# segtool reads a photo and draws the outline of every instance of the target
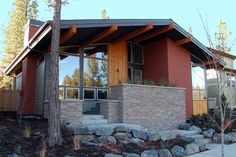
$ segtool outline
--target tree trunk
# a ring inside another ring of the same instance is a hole
[[[49,108],[48,129],[48,142],[50,146],[57,144],[61,144],[62,138],[61,139],[60,122],[60,108],[58,92],[59,92],[59,50],[60,30],[60,26],[61,6],[61,0],[55,0],[53,1],[54,7],[53,5],[54,13],[52,27],[51,49],[50,56],[49,79]]]

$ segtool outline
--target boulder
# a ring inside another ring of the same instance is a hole
[[[135,129],[133,130],[132,131],[133,137],[135,138],[144,139],[142,140],[147,140],[148,136],[147,135],[147,130],[143,129]]]
[[[81,145],[93,147],[98,147],[103,145],[97,143],[85,141],[81,141]]]
[[[158,141],[160,138],[160,136],[158,132],[149,132],[147,133],[148,137],[148,140],[151,141]]]
[[[215,132],[215,130],[211,128],[202,132],[203,136],[204,134],[204,137],[208,138],[211,138],[211,140]]]
[[[131,138],[130,140],[129,138],[129,143],[133,143],[139,145],[142,143],[146,142],[145,141],[141,139]]]
[[[100,136],[106,135],[109,136],[113,134],[114,130],[114,128],[109,126],[98,126],[100,127],[96,127],[95,130],[95,135]]]
[[[158,157],[158,151],[156,150],[146,150],[141,153],[141,157]]]
[[[115,132],[131,132],[131,128],[127,126],[123,125],[119,126],[118,125],[115,129]]]
[[[192,137],[186,136],[182,136],[178,137],[179,139],[189,144],[194,142],[196,140]]]
[[[110,154],[105,154],[105,156],[103,157],[124,157],[121,155],[114,154],[112,153],[108,153]]]
[[[129,133],[125,132],[118,132],[112,135],[118,140],[127,140],[131,138],[133,136]]]
[[[180,146],[177,145],[175,146],[172,148],[171,147],[171,152],[173,156],[178,157],[183,157],[184,155],[184,148]]]
[[[80,130],[80,124],[77,122],[70,122],[67,126],[66,124],[66,129],[71,132],[75,134],[79,134]]]
[[[93,135],[79,135],[80,141],[86,141],[90,142],[95,140],[95,136]]]
[[[7,157],[21,157],[15,153],[14,153],[12,154],[7,155]]]
[[[140,155],[135,153],[130,153],[124,152],[123,155],[123,157],[140,157]]]
[[[229,135],[231,137],[232,141],[232,142],[236,142],[236,132],[231,132],[226,135]]]
[[[159,157],[172,157],[172,156],[169,150],[167,149],[161,149],[158,151]]]
[[[221,141],[221,134],[220,133],[218,134],[214,134],[213,138],[213,142],[220,143]],[[227,143],[233,142],[233,137],[229,136],[231,135],[225,134],[224,135],[224,142]]]
[[[186,156],[200,152],[199,146],[197,144],[191,143],[193,144],[187,144],[185,151],[185,155],[188,155]]]
[[[198,126],[192,125],[191,128],[190,126],[188,130],[193,131],[195,131],[200,134],[201,133],[202,133],[201,127],[200,129]]]
[[[211,142],[211,139],[198,139],[200,140],[196,140],[194,143],[199,146],[200,151],[204,151],[207,150],[207,144]]]
[[[116,144],[116,139],[112,136],[101,136],[97,138],[98,142],[101,143],[105,143],[109,142],[115,144]]]
[[[178,125],[178,129],[183,130],[188,130],[190,128],[191,124],[189,123],[182,123]]]
[[[82,126],[80,125],[78,129],[78,132],[77,133],[81,135],[93,135],[95,132],[95,128],[94,128],[90,126]]]

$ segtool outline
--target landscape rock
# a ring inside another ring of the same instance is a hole
[[[124,152],[123,155],[123,157],[140,157],[140,155],[135,153],[128,153]]]
[[[14,153],[12,154],[7,155],[7,157],[21,157],[15,153]]]
[[[129,143],[133,143],[139,145],[142,143],[146,142],[145,141],[141,139],[131,138],[130,140],[129,138]]]
[[[213,142],[220,143],[221,141],[221,134],[220,133],[218,134],[214,134],[213,138]],[[231,135],[225,134],[224,135],[224,141],[225,143],[229,143],[233,141],[233,137],[229,136]]]
[[[101,126],[96,128],[95,129],[95,135],[96,135],[100,136],[105,135],[109,136],[113,134],[114,130],[114,128],[109,126]]]
[[[196,140],[192,137],[184,136],[180,136],[179,139],[189,144],[194,142]]]
[[[121,125],[122,126],[118,126],[115,128],[115,132],[131,132],[131,128],[127,126]]]
[[[190,128],[191,124],[189,123],[182,123],[178,125],[178,129],[183,130],[188,130]]]
[[[69,131],[74,133],[75,134],[79,134],[79,132],[80,124],[77,122],[70,122],[67,126],[66,124],[66,129],[69,130]]]
[[[193,131],[195,131],[200,134],[201,133],[202,133],[201,127],[200,129],[198,126],[192,125],[191,128],[190,126],[188,130]]]
[[[132,131],[133,137],[135,138],[144,139],[142,140],[147,140],[148,135],[147,137],[147,131],[143,129],[135,129],[133,130]]]
[[[147,136],[148,134],[148,140],[151,141],[158,141],[160,138],[160,136],[158,132],[148,132]]]
[[[236,132],[231,132],[226,135],[229,135],[231,137],[232,141],[232,142],[236,142]]]
[[[95,133],[95,129],[93,127],[89,126],[80,126],[82,125],[78,126],[78,129],[77,130],[79,131],[75,132],[81,135],[93,135]]]
[[[172,156],[169,150],[167,149],[161,149],[158,151],[159,157],[172,157]]]
[[[106,153],[104,157],[123,157],[123,155],[119,155],[111,153],[107,154]]]
[[[199,146],[197,144],[191,143],[193,144],[187,144],[185,151],[185,155],[188,155],[186,156],[200,152]]]
[[[79,135],[80,141],[88,141],[89,142],[94,141],[95,137],[94,135]]]
[[[118,132],[112,135],[118,140],[127,140],[131,138],[133,136],[129,133],[123,132]]]
[[[184,155],[184,148],[177,145],[178,146],[173,146],[175,147],[171,148],[171,152],[173,156],[178,157],[183,157]]]
[[[210,144],[211,140],[209,139],[199,139],[201,140],[196,140],[194,143],[199,146],[200,151],[203,151],[207,149],[206,147],[209,142]]]
[[[211,140],[215,132],[215,130],[211,128],[202,132],[203,136],[204,134],[204,137],[208,138],[211,138]]]
[[[116,139],[112,136],[101,136],[97,138],[98,142],[101,143],[105,143],[109,142],[115,144],[116,143]]]
[[[158,157],[159,155],[158,156],[158,151],[156,150],[146,150],[141,153],[141,157]]]
[[[81,141],[81,145],[95,147],[100,147],[102,145],[97,143],[85,141]]]

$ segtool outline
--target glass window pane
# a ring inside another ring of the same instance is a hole
[[[231,81],[232,87],[235,87],[235,75],[233,74],[231,74]]]
[[[130,68],[128,68],[128,79],[129,83],[132,83],[132,69]]]
[[[142,70],[133,69],[133,80],[134,84],[142,84]]]
[[[207,96],[207,95],[206,91],[200,91],[200,99],[202,100],[206,100]]]
[[[64,99],[64,87],[59,87],[59,98],[60,100]]]
[[[87,100],[95,100],[95,90],[93,89],[84,89],[84,99]]]
[[[77,56],[62,56],[60,57],[59,66],[59,84],[62,85],[69,85],[78,86],[79,84],[79,76],[80,72],[79,65],[79,57]]]
[[[132,45],[130,41],[128,44],[128,62],[130,62],[131,64],[132,60]]]
[[[78,99],[79,97],[79,89],[77,88],[66,87],[66,98],[69,99]]]
[[[195,68],[193,65],[192,70],[192,83],[193,89],[206,89],[205,80],[205,78],[204,69],[199,66],[195,66]]]
[[[134,57],[134,63],[141,64],[143,64],[143,50],[141,46],[136,45],[132,45],[133,49]]]
[[[97,98],[98,100],[103,99],[107,99],[108,97],[108,90],[106,89],[98,89],[97,92]]]
[[[226,73],[226,85],[230,87],[231,86],[231,82],[230,84],[231,80],[230,75],[229,73]]]
[[[200,95],[199,90],[193,90],[193,100],[200,100]]]

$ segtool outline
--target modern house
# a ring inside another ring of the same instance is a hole
[[[226,64],[223,69],[222,69],[218,71],[219,73],[222,90],[221,93],[224,94],[227,100],[226,101],[231,109],[235,109],[236,107],[236,96],[235,98],[236,92],[235,78],[236,76],[236,70],[234,66],[234,61],[236,58],[236,56],[232,55],[233,54],[226,53],[216,50],[212,50],[215,54],[219,56]],[[212,109],[218,108],[216,107],[219,106],[218,96],[218,92],[217,88],[219,85],[218,81],[217,80],[215,68],[213,67],[214,69],[208,69],[207,72],[207,82],[208,100],[209,108]]]
[[[191,75],[191,71],[192,65],[202,65],[206,62],[213,59],[218,59],[218,57],[171,19],[108,19],[94,20],[62,20],[60,26],[61,30],[60,39],[60,63],[59,80],[60,90],[59,94],[61,101],[61,119],[65,121],[75,120],[80,121],[83,113],[88,114],[102,114],[111,122],[137,123],[149,128],[172,128],[184,121],[193,114],[192,80]],[[47,117],[48,113],[48,73],[49,59],[52,25],[50,21],[43,23],[39,21],[30,20],[26,26],[25,43],[25,47],[12,62],[5,72],[8,75],[14,76],[16,80],[16,89],[20,89],[22,94],[22,103],[23,113],[28,114],[37,114]],[[223,61],[219,59],[219,66],[225,65]]]

